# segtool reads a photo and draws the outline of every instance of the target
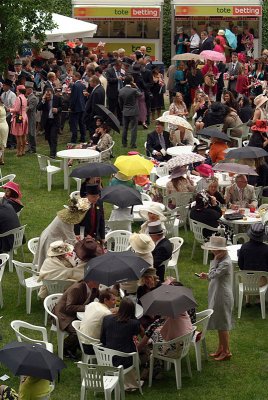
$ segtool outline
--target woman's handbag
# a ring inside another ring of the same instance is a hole
[[[22,108],[22,102],[21,98],[19,98],[20,100],[21,105],[20,109],[20,113],[18,114],[16,114],[16,123],[21,124],[23,123]]]

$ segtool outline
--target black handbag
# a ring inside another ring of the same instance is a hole
[[[19,114],[16,114],[16,123],[21,124],[23,123],[22,108],[22,102],[21,98],[19,98],[20,100],[21,105],[20,112]]]

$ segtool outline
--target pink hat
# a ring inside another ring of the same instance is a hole
[[[3,189],[10,189],[17,193],[19,198],[23,197],[22,196],[22,193],[21,193],[19,185],[12,181],[9,182],[7,182],[4,186],[3,184]]]
[[[205,164],[201,164],[199,165],[195,168],[197,172],[199,172],[201,176],[208,177],[209,177],[214,175],[214,172],[211,165]]]
[[[26,89],[24,85],[18,85],[17,88],[17,90],[25,90]]]

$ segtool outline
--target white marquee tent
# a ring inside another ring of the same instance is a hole
[[[46,31],[46,41],[51,42],[58,42],[66,40],[71,40],[77,37],[82,38],[89,37],[93,37],[94,33],[96,33],[97,25],[61,15],[54,13],[53,16],[53,22],[58,26],[50,31]]]

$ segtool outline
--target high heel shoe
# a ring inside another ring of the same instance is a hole
[[[218,350],[217,352],[211,353],[210,352],[209,356],[214,358],[216,357],[219,357],[222,352],[222,350]]]
[[[226,353],[222,352],[219,357],[215,357],[214,360],[217,361],[223,361],[230,360],[232,356],[232,353]]]

